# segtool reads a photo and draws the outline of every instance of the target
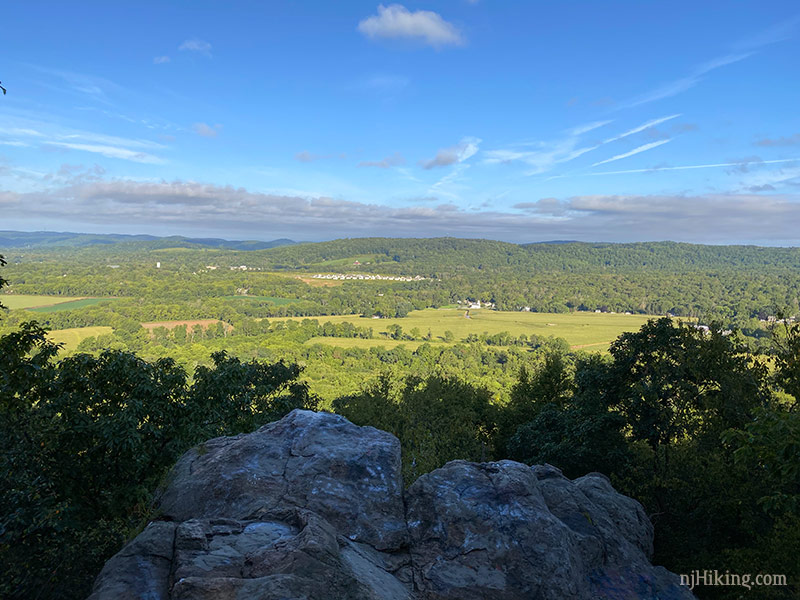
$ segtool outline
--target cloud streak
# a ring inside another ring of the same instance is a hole
[[[642,145],[630,151],[616,155],[608,159],[594,163],[592,166],[593,167],[619,160],[641,153],[665,144],[671,141],[670,139],[665,139]]]
[[[585,177],[627,174],[652,173],[663,171],[672,171],[702,169],[715,168],[740,167],[744,165],[753,164],[764,165],[786,163],[800,162],[800,158],[789,158],[791,159],[761,160],[743,161],[674,166],[659,166],[647,168],[633,169],[566,175],[553,176],[549,179],[556,179],[576,177]]]
[[[44,143],[51,147],[95,153],[110,158],[121,159],[144,164],[162,164],[166,161],[148,153],[113,146],[49,141]]]
[[[696,67],[688,76],[671,81],[620,106],[619,108],[631,108],[677,95],[690,89],[703,80],[705,75],[716,69],[741,61],[753,55],[754,51],[735,54],[730,54],[718,57]]]
[[[682,114],[675,114],[651,120],[641,125],[617,135],[603,141],[604,144],[613,142],[644,131],[664,122],[680,117]]]

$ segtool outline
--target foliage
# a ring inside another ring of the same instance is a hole
[[[1,276],[0,277],[0,290],[6,285],[8,284],[8,281],[6,280]],[[4,255],[0,255],[0,266],[4,266],[7,264],[3,256]],[[0,305],[0,310],[4,309],[6,308],[1,302]]]
[[[496,411],[487,390],[473,387],[456,378],[432,375],[424,379],[413,376],[398,381],[385,374],[358,394],[338,398],[334,403],[335,410],[358,425],[370,425],[391,432],[399,438],[403,451],[403,473],[405,481],[410,484],[419,476],[443,465],[450,460],[463,459],[480,461],[489,459],[493,454],[492,440],[496,424]]]
[[[525,372],[521,373],[519,382],[514,388],[509,409],[512,425],[517,424],[516,430],[506,444],[509,458],[532,464],[550,463],[559,466],[568,477],[576,477],[591,471],[610,473],[624,471],[630,463],[630,452],[622,431],[625,424],[624,416],[611,408],[609,396],[603,393],[604,381],[608,374],[608,365],[599,355],[579,359],[574,375],[564,369],[558,358],[550,358],[541,370],[532,377]]]
[[[622,334],[610,347],[613,360],[608,380],[610,385],[609,393],[617,398],[619,409],[630,426],[632,439],[644,441],[653,449],[656,471],[668,467],[670,448],[678,442],[706,435],[716,439],[724,429],[745,425],[752,417],[752,410],[765,400],[764,389],[766,370],[738,345],[734,336],[727,335],[716,325],[707,332],[688,325],[675,324],[669,319],[663,318],[644,325],[639,332]]]
[[[128,352],[104,351],[98,356],[79,354],[54,362],[58,347],[47,340],[46,331],[34,323],[27,323],[17,332],[0,337],[0,484],[0,534],[0,562],[5,577],[0,581],[0,596],[7,598],[47,598],[86,597],[93,575],[147,514],[150,494],[177,457],[189,446],[222,433],[240,433],[281,416],[296,407],[313,408],[316,402],[298,380],[301,370],[297,365],[244,363],[220,353],[213,356],[214,368],[197,369],[193,384],[188,385],[185,371],[168,358],[149,363]]]

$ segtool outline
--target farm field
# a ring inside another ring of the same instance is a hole
[[[53,330],[48,333],[48,338],[55,343],[63,343],[65,351],[71,351],[77,348],[81,341],[89,337],[94,337],[102,335],[111,334],[113,330],[110,326],[93,326],[91,327],[85,327]]]
[[[77,309],[103,302],[114,299],[112,298],[80,298],[71,301],[61,302],[57,304],[33,307],[29,309],[31,312],[48,313],[60,311]]]
[[[463,309],[427,309],[420,311],[412,311],[406,318],[388,319],[366,319],[356,315],[311,317],[294,317],[293,320],[315,319],[322,323],[329,321],[339,323],[348,321],[362,327],[372,327],[375,333],[386,331],[393,325],[399,325],[406,333],[417,327],[424,336],[430,330],[434,338],[443,338],[445,331],[451,331],[457,341],[471,334],[507,332],[514,336],[525,335],[551,336],[563,338],[575,349],[605,351],[610,343],[622,333],[637,330],[645,323],[657,316],[581,312],[571,313],[538,313],[471,310],[469,319],[465,318]],[[370,340],[348,339],[354,347],[363,342],[379,342],[385,345],[389,340]]]
[[[49,307],[58,304],[76,301],[84,299],[83,297],[54,296],[48,295],[10,294],[0,295],[0,303],[11,309],[26,309],[40,307]]]

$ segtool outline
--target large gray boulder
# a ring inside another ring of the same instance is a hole
[[[510,461],[479,464],[456,460],[420,478],[403,493],[398,439],[372,427],[358,427],[338,415],[297,410],[251,434],[211,440],[187,452],[173,468],[156,502],[159,517],[107,563],[97,579],[90,600],[325,600],[554,599],[675,600],[693,597],[674,575],[649,563],[653,538],[652,526],[638,502],[617,493],[603,475],[591,474],[571,482],[552,466],[531,467]]]
[[[649,563],[654,531],[640,504],[616,492],[605,476],[594,473],[571,482],[552,466],[531,467],[511,461],[479,464],[454,460],[443,467],[421,477],[406,491],[407,513],[415,587],[420,597],[431,600],[526,599],[556,600],[575,599],[639,599],[646,600],[692,598],[687,589],[679,586],[677,577]]]

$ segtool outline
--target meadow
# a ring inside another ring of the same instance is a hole
[[[567,313],[508,312],[479,309],[470,311],[470,318],[466,318],[464,309],[427,309],[410,312],[406,318],[380,319],[368,319],[354,315],[310,317],[320,322],[350,322],[361,327],[372,327],[375,334],[388,333],[391,326],[399,325],[406,334],[416,328],[424,337],[430,330],[434,341],[443,342],[446,330],[452,332],[455,340],[462,340],[470,334],[480,335],[485,332],[491,334],[506,332],[514,336],[527,335],[550,336],[563,338],[575,349],[606,351],[610,343],[622,333],[637,330],[650,319],[658,318],[650,315],[577,312]],[[352,338],[316,338],[312,341],[347,347],[373,347],[379,342],[388,347],[398,344],[396,340],[368,340]],[[294,317],[294,321],[309,317]]]
[[[10,294],[5,294],[0,297],[0,303],[11,309],[27,309],[41,307],[50,307],[57,304],[72,302],[82,300],[84,297],[55,296],[51,295]]]
[[[43,313],[49,313],[77,309],[110,300],[112,298],[79,298],[70,301],[60,302],[58,304],[46,305],[42,305],[28,309],[32,312]]]
[[[89,337],[95,337],[112,333],[113,329],[108,326],[90,326],[92,327],[69,328],[67,329],[53,330],[48,333],[48,337],[52,342],[64,344],[64,350],[68,351],[72,351],[76,350],[81,341]]]

